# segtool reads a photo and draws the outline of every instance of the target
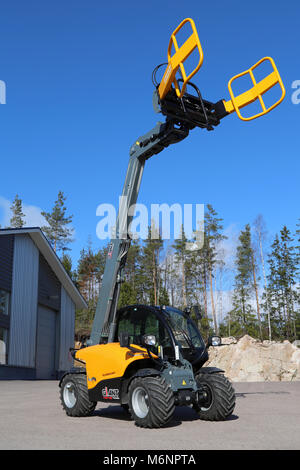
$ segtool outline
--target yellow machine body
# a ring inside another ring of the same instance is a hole
[[[96,401],[100,400],[107,401],[111,400],[119,402],[121,398],[120,396],[121,384],[122,379],[127,369],[132,363],[145,359],[149,361],[149,356],[146,349],[136,345],[131,345],[131,350],[125,347],[121,347],[119,342],[112,342],[114,343],[101,344],[80,349],[75,353],[75,358],[85,363],[88,390],[91,401]]]

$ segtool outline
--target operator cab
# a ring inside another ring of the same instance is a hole
[[[155,336],[156,342],[154,346],[148,347],[152,353],[158,355],[159,351],[163,351],[163,358],[171,362],[175,361],[175,346],[179,346],[183,358],[189,361],[196,371],[208,360],[208,354],[202,337],[196,325],[187,313],[172,307],[164,307],[137,305],[123,307],[117,313],[117,325],[115,341],[119,341],[120,334],[125,333],[129,335],[130,339],[130,344],[142,345],[142,339],[144,335],[151,335]]]

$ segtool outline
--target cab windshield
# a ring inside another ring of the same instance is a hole
[[[189,317],[188,315],[181,311],[172,307],[165,307],[164,310],[165,316],[173,332],[176,342],[183,348],[189,349],[194,348],[198,348],[203,347],[203,341],[201,336],[193,321]]]

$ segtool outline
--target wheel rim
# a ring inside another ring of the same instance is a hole
[[[77,399],[75,391],[75,387],[73,383],[72,382],[68,382],[65,386],[64,388],[63,395],[64,401],[66,405],[68,408],[72,408],[75,406]]]
[[[208,411],[212,405],[213,401],[213,393],[209,385],[207,384],[203,385],[202,386],[202,392],[204,396],[204,399],[201,403],[200,407],[201,411]]]
[[[131,403],[132,401],[132,407],[135,414],[140,418],[145,418],[147,415],[149,411],[148,395],[145,389],[141,387],[138,387],[133,391]]]

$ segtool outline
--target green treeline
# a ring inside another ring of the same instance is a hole
[[[240,232],[237,238],[224,231],[223,220],[211,205],[207,204],[205,211],[203,246],[199,250],[197,244],[191,251],[185,232],[181,229],[181,238],[173,241],[151,238],[151,227],[149,227],[147,240],[133,240],[128,255],[119,301],[119,306],[135,304],[171,305],[182,309],[197,304],[202,312],[202,319],[198,324],[206,338],[213,331],[223,336],[240,336],[247,334],[262,340],[294,340],[300,338],[300,218],[293,234],[285,225],[270,241],[263,218],[260,214],[251,225],[247,224]],[[90,241],[82,248],[76,268],[72,267],[72,259],[69,253],[69,246],[72,241],[72,216],[66,215],[65,195],[60,191],[51,212],[42,212],[48,224],[42,228],[49,241],[61,259],[66,270],[88,303],[88,310],[76,311],[76,331],[90,333],[105,264],[108,243],[100,249],[94,249]],[[21,227],[25,224],[21,198],[17,195],[11,207],[10,227]]]
[[[182,230],[181,238],[170,243],[160,239],[152,240],[150,227],[147,241],[134,240],[129,251],[125,271],[125,281],[122,285],[119,301],[119,307],[134,304],[170,305],[180,308],[198,304],[202,312],[202,319],[199,325],[205,337],[214,332],[224,336],[240,336],[247,334],[259,339],[280,340],[287,339],[291,341],[300,338],[300,311],[299,307],[300,291],[299,275],[300,245],[300,229],[293,236],[285,225],[271,244],[269,251],[265,250],[265,232],[262,216],[258,217],[252,225],[248,224],[240,231],[238,239],[235,243],[224,234],[222,220],[211,205],[207,205],[205,216],[204,241],[201,249],[192,251],[187,248],[187,238]],[[78,312],[76,323],[77,329],[89,329],[91,326],[102,276],[104,271],[106,247],[94,253],[90,245],[86,250],[82,250],[75,276],[79,288],[89,303],[89,312]],[[228,257],[228,246],[232,248],[232,256]]]

